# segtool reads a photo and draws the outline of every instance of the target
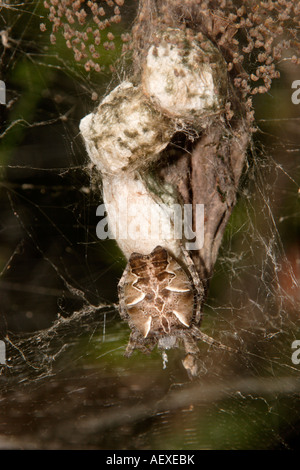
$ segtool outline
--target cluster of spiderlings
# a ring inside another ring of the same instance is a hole
[[[211,22],[203,20],[203,23],[206,27],[208,35],[213,37],[227,59],[229,72],[233,71],[232,75],[235,86],[241,91],[244,96],[248,96],[266,92],[270,89],[273,79],[279,77],[278,63],[282,60],[289,60],[295,64],[300,64],[300,0],[267,0],[258,2],[251,0],[238,3],[242,6],[236,6],[238,2],[230,0],[201,1],[198,7],[202,13],[203,18],[211,18]],[[194,2],[190,1],[191,7]]]
[[[266,92],[270,89],[273,78],[279,78],[280,73],[277,69],[278,62],[283,59],[288,59],[295,64],[300,64],[300,38],[299,34],[300,20],[300,3],[296,0],[292,1],[278,0],[275,2],[269,0],[268,2],[261,2],[251,7],[250,11],[243,7],[237,10],[239,20],[237,24],[245,38],[246,43],[242,48],[242,54],[237,55],[232,59],[241,64],[245,61],[245,68],[249,70],[249,74],[245,83],[241,77],[236,79],[243,92],[252,95]],[[257,59],[252,71],[247,63],[252,55]]]
[[[84,64],[86,71],[94,70],[97,72],[101,72],[101,59],[99,49],[100,44],[106,50],[115,50],[115,37],[111,30],[109,30],[110,26],[121,22],[121,18],[120,7],[124,5],[124,0],[108,0],[101,2],[102,6],[99,6],[99,2],[90,0],[44,0],[44,7],[49,10],[48,19],[52,24],[52,30],[50,36],[50,40],[53,45],[56,41],[56,35],[61,32],[66,42],[67,47],[73,50],[75,60]],[[128,34],[122,34],[121,38],[124,44],[123,50],[126,50],[127,44],[130,38]],[[43,22],[40,26],[41,31],[46,31],[46,26]]]

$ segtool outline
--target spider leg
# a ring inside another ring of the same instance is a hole
[[[198,347],[196,341],[192,335],[183,335],[183,341],[186,355],[182,362],[182,363],[190,379],[191,380],[198,376],[199,370],[198,363],[200,352]]]
[[[132,332],[130,335],[128,344],[127,345],[124,355],[126,357],[130,357],[135,349],[136,349],[136,342],[135,333]]]
[[[195,324],[199,325],[201,321],[202,317],[202,313],[201,309],[204,296],[204,289],[203,284],[196,269],[193,261],[190,255],[186,249],[182,245],[181,248],[184,258],[186,266],[187,267],[193,282],[196,292],[196,301],[195,320]]]
[[[204,342],[208,344],[227,351],[230,352],[234,353],[238,353],[238,350],[225,345],[199,330],[200,329],[195,326],[194,325],[191,329],[191,333],[193,337]]]
[[[128,274],[129,266],[128,263],[118,284],[118,288],[119,306],[119,311],[120,315],[123,320],[128,321],[128,317],[125,299],[124,296],[124,286],[126,282],[127,276]]]

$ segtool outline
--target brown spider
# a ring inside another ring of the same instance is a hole
[[[129,357],[136,348],[147,354],[157,345],[163,352],[163,358],[166,358],[165,350],[178,346],[179,342],[183,341],[186,354],[183,364],[189,375],[193,376],[197,375],[197,359],[199,352],[197,345],[197,339],[228,349],[199,330],[202,317],[201,312],[201,307],[204,295],[203,285],[200,279],[189,254],[182,247],[183,261],[176,260],[167,249],[158,246],[148,255],[143,255],[139,253],[132,253],[118,286],[119,296],[120,315],[130,325],[131,333],[125,355]]]

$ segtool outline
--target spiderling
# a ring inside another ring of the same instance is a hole
[[[120,23],[122,19],[120,9],[124,4],[126,0],[106,0],[105,6],[99,6],[99,2],[90,0],[86,2],[82,0],[44,0],[44,9],[49,10],[48,19],[52,24],[50,36],[50,42],[55,45],[58,33],[62,33],[68,48],[73,50],[75,61],[84,64],[86,71],[94,70],[99,73],[103,68],[101,65],[101,48],[109,51],[116,49],[116,40],[115,36],[110,29],[112,25]],[[122,34],[121,39],[123,43],[123,51],[127,51],[127,45],[129,38],[129,33]],[[45,23],[41,23],[40,28],[42,32],[48,31]]]

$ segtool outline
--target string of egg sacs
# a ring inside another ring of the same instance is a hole
[[[191,129],[198,131],[209,124],[212,117],[224,110],[226,98],[227,82],[227,69],[225,61],[218,49],[208,39],[196,40],[189,29],[182,30],[169,28],[156,34],[155,40],[149,49],[143,64],[140,83],[136,85],[127,79],[115,88],[99,105],[94,112],[83,118],[80,123],[80,130],[84,140],[89,158],[100,172],[102,180],[103,201],[107,209],[107,217],[110,231],[128,260],[133,251],[147,255],[158,245],[167,249],[177,258],[181,258],[181,241],[174,232],[170,234],[170,224],[174,223],[172,205],[179,203],[176,194],[168,193],[168,204],[163,203],[162,198],[150,191],[147,182],[147,168],[160,158],[161,152],[167,147],[173,136],[178,130]],[[131,227],[131,236],[125,235],[120,228],[120,217],[125,216],[126,210],[127,228]],[[143,236],[143,227],[151,227],[151,236]],[[160,220],[156,228],[153,220]]]

